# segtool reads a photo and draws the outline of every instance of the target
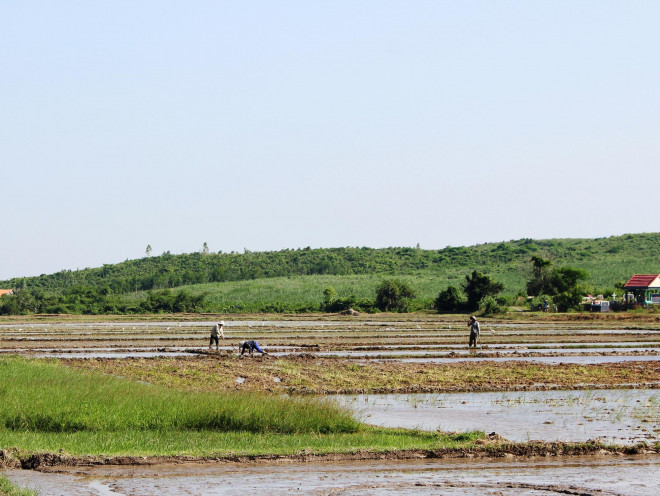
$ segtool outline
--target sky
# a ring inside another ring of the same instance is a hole
[[[420,246],[426,250],[527,238],[590,238],[659,230],[657,207],[660,170],[660,2],[595,0],[443,1],[399,0],[173,1],[169,0],[57,1],[4,0],[0,8],[0,280],[94,267],[143,257],[149,244],[153,255],[200,252],[205,242],[211,252],[269,251],[296,248]]]

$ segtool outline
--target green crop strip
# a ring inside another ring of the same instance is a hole
[[[302,451],[317,453],[348,452],[357,450],[386,451],[402,449],[426,449],[467,445],[482,437],[483,433],[452,435],[366,427],[355,420],[350,412],[329,402],[309,397],[290,398],[278,395],[259,393],[189,392],[117,378],[98,373],[69,369],[57,363],[4,357],[0,364],[0,448],[18,447],[21,451],[64,452],[74,455],[183,455],[200,456],[292,454]]]

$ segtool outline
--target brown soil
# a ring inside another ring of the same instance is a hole
[[[70,367],[97,370],[111,374],[188,390],[211,391],[267,391],[275,393],[330,394],[507,391],[607,388],[660,388],[660,361],[583,365],[570,364],[548,365],[523,362],[460,362],[444,364],[387,362],[381,361],[318,358],[314,354],[286,358],[262,357],[239,358],[234,355],[214,354],[183,358],[95,359],[62,359]],[[243,382],[236,382],[238,377],[244,378]]]

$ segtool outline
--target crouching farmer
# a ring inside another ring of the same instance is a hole
[[[264,355],[267,353],[261,349],[256,341],[252,340],[247,341],[238,343],[241,357],[247,349],[249,355],[252,355],[255,350],[260,353]]]

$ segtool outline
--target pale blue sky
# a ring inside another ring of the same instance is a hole
[[[660,2],[654,1],[163,1],[20,1],[0,2],[0,196],[4,210],[1,218],[0,279],[97,266],[143,257],[148,243],[156,254],[197,252],[206,241],[211,251],[278,250],[285,248],[355,246],[420,246],[431,249],[523,238],[595,237],[660,230],[656,205],[660,175]]]

